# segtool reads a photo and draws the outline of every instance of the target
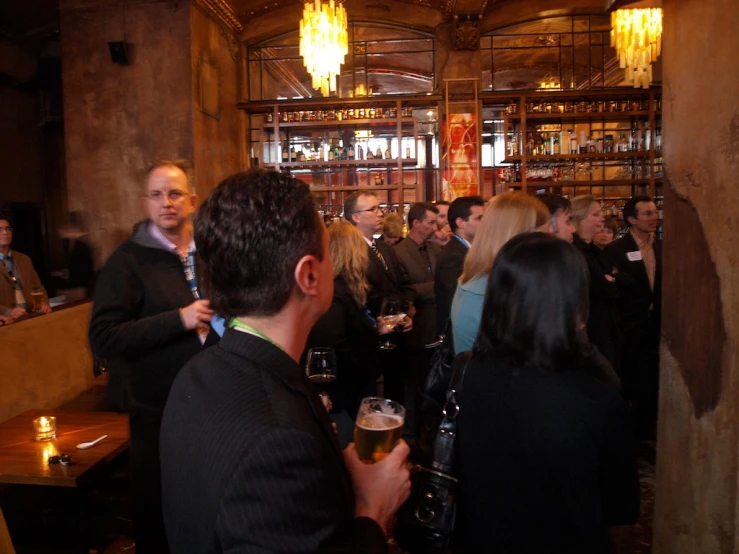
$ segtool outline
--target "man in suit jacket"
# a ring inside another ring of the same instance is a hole
[[[184,364],[195,355],[218,341],[218,336],[208,326],[212,316],[208,300],[200,299],[202,275],[193,241],[191,217],[194,212],[196,199],[186,168],[179,160],[162,160],[154,164],[147,173],[144,203],[149,219],[137,226],[133,236],[114,251],[102,269],[95,291],[89,334],[91,349],[96,356],[113,360],[111,367],[124,376],[129,397],[130,427],[131,434],[129,462],[133,497],[134,529],[137,554],[148,553],[164,554],[168,551],[162,513],[159,448],[159,431],[164,407],[173,381]]]
[[[623,373],[622,379],[624,395],[632,404],[632,416],[637,436],[645,440],[655,439],[657,409],[661,299],[661,241],[655,239],[654,234],[659,223],[656,205],[649,196],[637,196],[627,202],[623,210],[624,218],[629,228],[629,232],[609,245],[603,253],[618,271],[615,275],[619,296],[617,303],[621,324],[622,344],[621,353]]]
[[[449,208],[449,224],[453,234],[452,240],[442,249],[438,257],[434,282],[434,286],[437,308],[437,335],[445,334],[452,303],[458,280],[463,270],[464,259],[474,238],[477,229],[480,225],[484,211],[485,201],[479,196],[468,196],[456,198]]]
[[[196,243],[204,261],[212,308],[232,320],[219,345],[198,355],[182,369],[172,388],[161,427],[162,474],[165,521],[173,553],[269,552],[274,553],[387,553],[385,534],[388,520],[410,493],[409,473],[404,466],[409,447],[401,441],[385,459],[375,464],[362,464],[352,444],[342,454],[326,410],[298,362],[312,326],[331,305],[334,279],[327,232],[315,210],[308,185],[274,171],[255,170],[226,178],[201,206],[196,222]],[[269,256],[270,263],[253,263]]]
[[[370,288],[367,299],[367,306],[375,317],[379,315],[383,298],[388,297],[397,297],[412,304],[415,298],[415,292],[408,281],[408,277],[392,246],[382,240],[376,240],[373,236],[380,231],[383,221],[383,214],[376,193],[368,191],[358,191],[347,197],[344,207],[344,218],[361,232],[366,242],[370,261],[366,276]],[[406,357],[404,335],[395,332],[389,339],[397,348],[390,350],[382,350],[380,354],[384,383],[384,395],[403,404],[405,392]],[[411,306],[408,316],[400,326],[402,331],[406,332],[410,330],[413,324],[412,320],[414,311]]]
[[[5,316],[10,319],[17,319],[24,316],[31,310],[37,310],[44,314],[52,312],[48,302],[48,296],[33,266],[31,259],[26,255],[17,251],[11,251],[10,247],[13,239],[12,216],[7,212],[1,212],[0,217],[0,315]]]

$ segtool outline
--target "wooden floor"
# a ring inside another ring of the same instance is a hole
[[[104,477],[90,490],[60,490],[47,487],[30,487],[8,486],[0,489],[0,501],[6,516],[17,554],[135,554],[135,546],[132,539],[131,502],[128,484],[127,461],[125,456],[109,467]],[[640,453],[640,471],[642,487],[642,513],[638,525],[616,529],[614,533],[613,554],[651,554],[652,517],[654,505],[654,450],[645,446]],[[61,408],[67,410],[114,411],[106,396],[107,379],[103,376],[96,379],[96,385]],[[404,554],[391,540],[390,554]]]

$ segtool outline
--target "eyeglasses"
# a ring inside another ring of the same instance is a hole
[[[0,232],[11,232],[13,231],[13,227],[7,226],[9,227],[0,227]]]
[[[183,201],[186,196],[189,196],[188,193],[175,189],[169,191],[165,194],[161,192],[156,191],[148,195],[147,198],[154,202],[158,202],[167,197],[173,204]]]
[[[378,205],[374,207],[362,210],[358,210],[353,213],[371,212],[378,213],[384,213],[385,210]]]

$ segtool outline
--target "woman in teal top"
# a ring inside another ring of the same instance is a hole
[[[451,315],[454,348],[457,353],[471,350],[478,333],[488,277],[497,254],[506,242],[516,235],[537,230],[551,233],[550,214],[545,205],[535,197],[521,192],[507,192],[492,199],[465,260],[463,270],[452,302]]]

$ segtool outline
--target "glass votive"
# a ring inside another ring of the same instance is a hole
[[[36,440],[41,441],[48,440],[56,438],[56,417],[52,416],[42,416],[33,420]]]

